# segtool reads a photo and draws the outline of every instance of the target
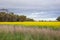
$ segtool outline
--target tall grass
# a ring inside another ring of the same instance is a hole
[[[0,40],[60,40],[60,28],[59,30],[55,30],[47,28],[42,27],[44,28],[34,27],[26,27],[13,25],[0,25]]]
[[[45,32],[39,33],[28,33],[24,32],[26,33],[20,32],[21,33],[17,32],[12,34],[13,33],[2,33],[4,32],[0,33],[0,40],[60,40],[60,34],[50,33],[43,33]]]

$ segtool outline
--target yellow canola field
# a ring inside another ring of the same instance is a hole
[[[60,26],[60,22],[0,22],[0,24],[4,24],[15,25],[19,25],[30,26]]]

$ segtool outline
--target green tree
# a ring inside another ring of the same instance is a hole
[[[34,21],[34,19],[28,18],[26,18],[26,21]]]
[[[18,17],[18,20],[22,22],[25,21],[26,21],[26,16],[22,15]]]
[[[58,16],[56,20],[59,21],[60,21],[60,15],[59,18]]]
[[[4,12],[0,12],[0,21],[4,21],[4,18],[6,13]]]
[[[8,13],[4,12],[0,12],[0,22],[14,22],[19,21],[17,22],[21,21],[19,22],[29,21],[33,21],[35,20],[30,18],[26,18],[26,16],[22,15],[16,15],[13,13],[12,12]]]

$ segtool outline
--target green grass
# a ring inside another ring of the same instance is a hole
[[[50,26],[50,27],[47,27],[47,26],[33,26],[32,27],[30,26],[29,27],[27,26],[27,27],[24,26],[20,26],[20,25],[0,25],[1,28],[0,29],[1,32],[0,32],[0,40],[60,40],[60,27],[58,28]],[[13,32],[13,30],[11,30],[11,27],[13,27],[14,30],[14,26],[16,28],[22,27],[21,31],[18,31],[18,33],[15,28],[15,31]],[[26,28],[28,28],[29,30],[28,31],[24,31],[24,28],[26,30]],[[9,30],[9,32],[6,31]],[[5,26],[6,28],[4,28]],[[40,31],[39,29],[41,29]],[[10,28],[8,29],[8,28]],[[8,28],[7,27],[8,27]],[[29,28],[30,28],[30,29]],[[7,29],[7,30],[6,30]],[[1,30],[2,30],[2,31]],[[38,31],[37,31],[38,30]]]
[[[13,33],[2,33],[4,32],[0,33],[0,40],[60,40],[60,36],[54,35],[51,34],[51,35],[46,34],[42,33],[33,34],[29,33],[20,33],[22,32],[18,33],[18,32],[11,34]]]

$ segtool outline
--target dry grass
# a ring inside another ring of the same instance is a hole
[[[47,33],[52,34],[50,33],[55,34],[60,34],[60,30],[53,30],[48,28],[44,28],[32,27],[25,27],[21,26],[9,25],[0,25],[0,33],[1,31],[8,32],[22,32],[35,33],[45,33],[43,34]]]
[[[60,40],[60,30],[53,30],[48,28],[44,28],[32,27],[26,27],[14,25],[0,25],[0,34],[1,32],[8,33],[12,33],[10,34],[19,33],[16,35],[20,36],[22,35],[23,36],[21,40]],[[19,34],[20,32],[20,35]],[[22,33],[22,34],[21,35],[21,33]],[[6,35],[5,34],[5,36],[6,36]],[[11,34],[11,36],[12,36],[12,35]],[[15,36],[14,35],[14,37],[15,37]],[[12,38],[14,40],[15,38],[14,39]],[[18,38],[17,37],[17,39],[18,39]],[[9,38],[9,40],[10,40],[10,39]]]

